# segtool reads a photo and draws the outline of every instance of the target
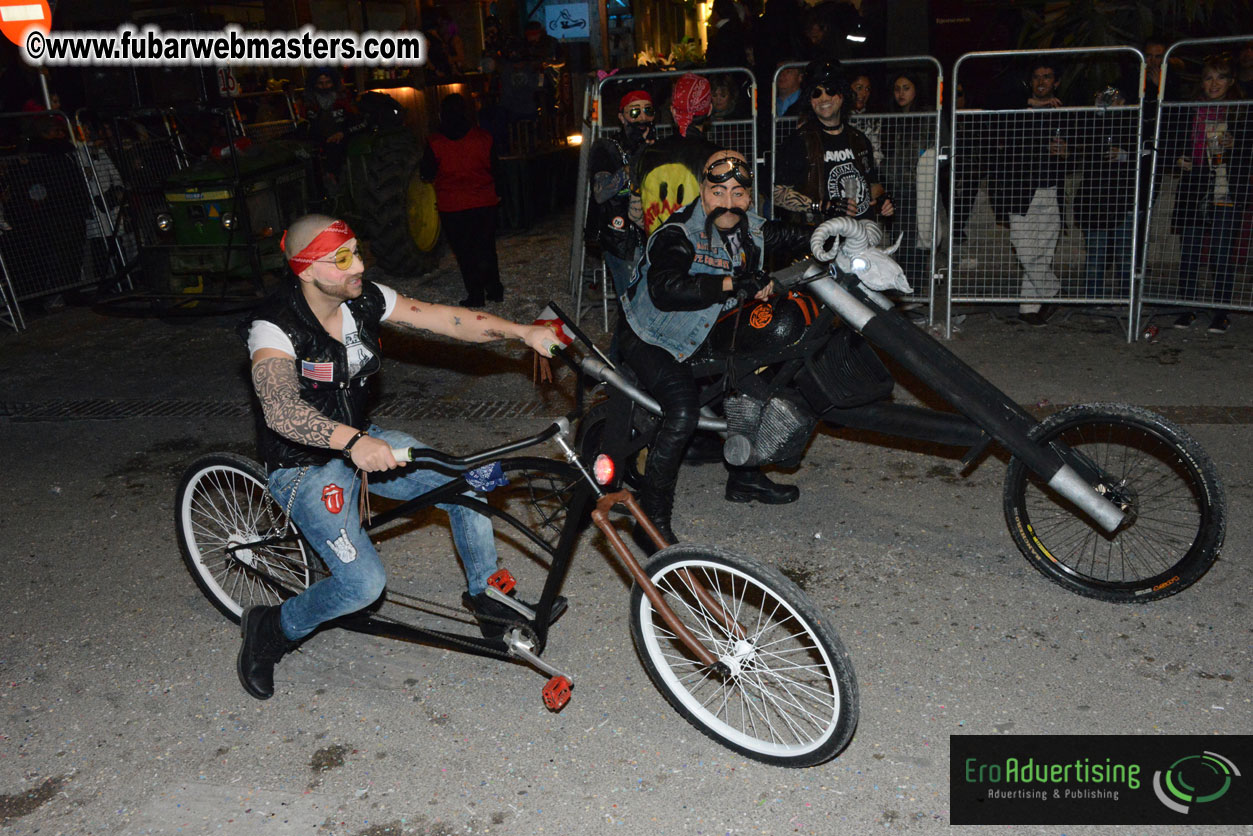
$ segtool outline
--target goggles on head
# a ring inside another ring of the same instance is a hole
[[[754,176],[751,168],[746,161],[737,157],[727,156],[715,160],[704,169],[702,179],[713,184],[723,184],[733,179],[740,185],[747,188],[752,186]]]
[[[655,116],[655,109],[653,105],[648,105],[634,104],[627,107],[624,111],[625,115],[631,119],[638,119],[642,116],[647,116],[651,117]]]

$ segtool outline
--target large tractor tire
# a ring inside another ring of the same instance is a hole
[[[419,179],[418,172],[419,152],[416,140],[407,131],[400,129],[377,134],[372,148],[364,160],[365,175],[361,184],[361,193],[352,195],[362,226],[361,233],[369,242],[372,253],[378,266],[390,275],[401,277],[417,276],[435,269],[438,265],[441,252],[441,235],[433,188]]]

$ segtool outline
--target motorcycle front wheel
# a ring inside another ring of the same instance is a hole
[[[1082,404],[1062,410],[1039,424],[1031,433],[1036,443],[1053,445],[1101,474],[1095,488],[1125,511],[1127,520],[1113,535],[1103,530],[1071,503],[1050,488],[1015,456],[1009,464],[1004,492],[1004,509],[1012,538],[1029,563],[1053,582],[1081,595],[1115,603],[1146,602],[1174,595],[1196,582],[1215,562],[1224,539],[1226,508],[1225,493],[1209,455],[1182,428],[1147,410],[1123,404]]]

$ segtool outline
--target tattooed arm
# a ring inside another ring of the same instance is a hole
[[[604,203],[627,187],[629,181],[627,171],[624,167],[614,171],[597,171],[593,176],[592,196],[597,203]]]
[[[794,212],[802,212],[810,210],[814,202],[812,199],[791,187],[783,185],[775,185],[772,193],[775,206]]]
[[[294,358],[276,349],[266,348],[254,352],[251,374],[254,388],[260,401],[267,426],[275,432],[293,441],[314,447],[342,450],[358,432],[357,428],[331,420],[300,398]],[[360,439],[351,450],[352,462],[363,470],[370,471],[389,469],[398,466],[387,442],[366,436]]]
[[[503,339],[516,339],[522,341],[542,356],[550,356],[550,350],[557,342],[551,329],[541,325],[525,325],[482,312],[463,308],[422,302],[399,294],[396,303],[388,322],[407,329],[427,331],[467,342],[480,343]]]

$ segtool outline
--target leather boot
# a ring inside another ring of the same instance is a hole
[[[242,643],[237,659],[237,671],[241,683],[250,696],[260,700],[270,699],[274,691],[273,678],[274,667],[283,656],[299,644],[287,638],[282,631],[280,621],[281,605],[270,606],[253,606],[246,611],[241,622]]]
[[[640,499],[642,509],[667,543],[674,544],[679,540],[671,528],[673,501],[673,488],[667,497],[655,497],[642,493]],[[656,553],[659,549],[652,539],[637,521],[632,530],[632,539],[646,557]]]
[[[724,497],[731,502],[749,502],[756,501],[765,504],[785,504],[793,502],[799,497],[799,487],[775,483],[757,468],[728,467],[728,478]]]
[[[679,541],[672,529],[673,504],[678,471],[687,444],[687,436],[675,437],[666,432],[664,424],[649,450],[644,477],[644,482],[639,492],[639,499],[642,511],[657,528],[664,539],[671,544]],[[647,557],[653,555],[659,549],[637,522],[632,531],[632,539]]]

